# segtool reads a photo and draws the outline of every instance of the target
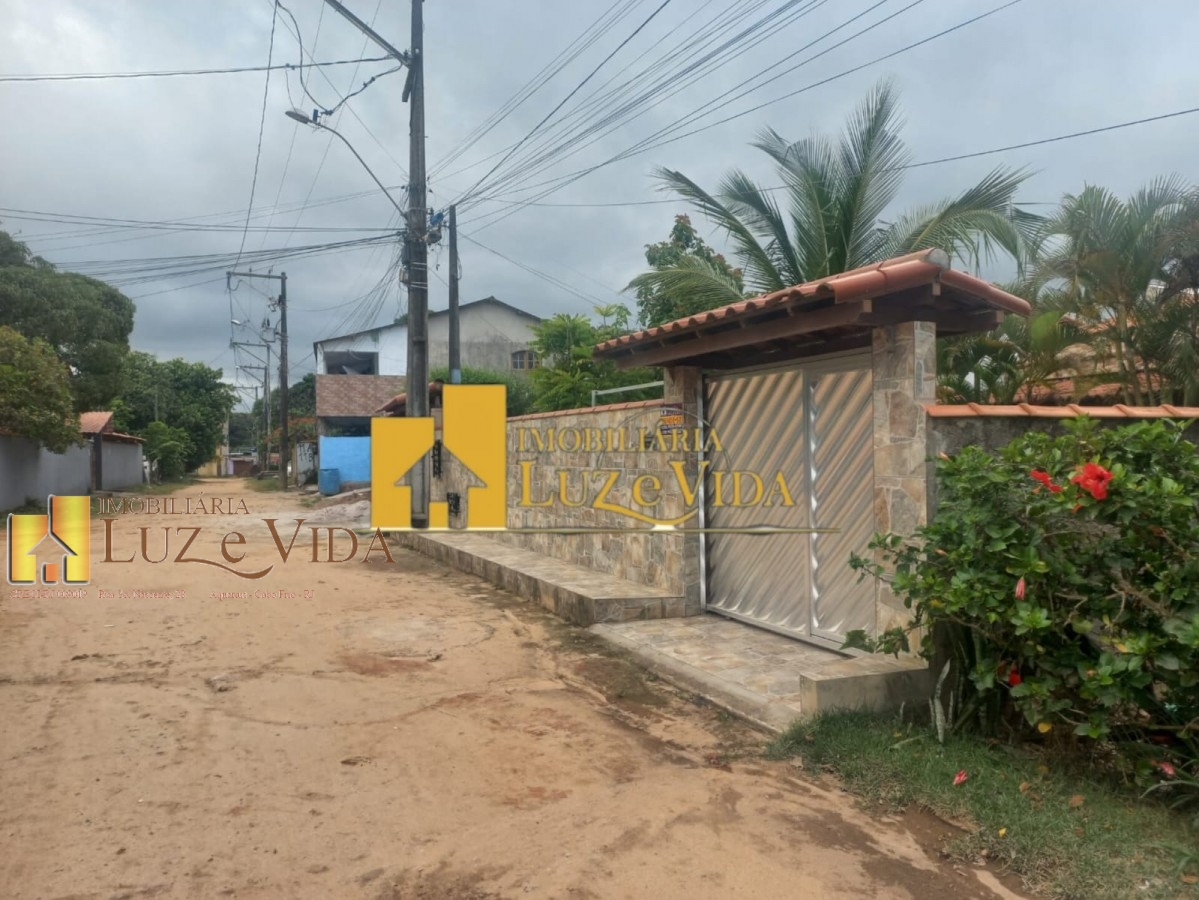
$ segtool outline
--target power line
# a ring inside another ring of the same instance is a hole
[[[242,238],[237,257],[237,261],[233,264],[233,268],[237,267],[244,249],[250,218],[252,213],[262,147],[267,105],[269,96],[270,70],[279,5],[277,0],[272,7],[272,17],[268,48],[267,74],[265,78],[261,116],[249,202]]]
[[[459,158],[538,91],[627,14],[641,0],[617,0],[609,8],[492,114],[468,133],[459,146],[446,155],[429,173],[430,177],[438,174]],[[595,30],[624,1],[626,7],[603,27]],[[506,148],[480,162],[505,152]],[[593,31],[594,35],[588,39],[587,35]],[[581,42],[580,46],[572,51]]]
[[[228,224],[205,224],[182,221],[123,219],[0,207],[5,219],[79,225],[94,225],[105,230],[140,229],[191,232],[242,232],[247,226]],[[313,232],[393,232],[395,228],[383,227],[333,226],[308,226],[300,228],[289,226],[269,226],[248,226],[248,230],[258,232],[289,231],[295,230]],[[78,235],[79,232],[62,232],[63,235]],[[258,217],[266,216],[268,212],[261,212]]]
[[[602,162],[566,175],[529,186],[523,190],[532,190],[540,186],[548,186],[531,200],[540,200],[591,173],[608,165],[680,140],[737,119],[771,105],[839,79],[911,50],[1003,11],[1024,0],[1009,0],[1007,2],[932,35],[870,60],[740,112],[673,137],[664,137],[679,124],[694,116],[695,112],[683,117],[674,124],[639,142]],[[515,207],[479,226],[478,231],[508,217],[518,211],[520,207]],[[704,109],[701,118],[712,110]]]
[[[208,69],[147,71],[118,73],[17,74],[0,75],[0,82],[40,82],[53,81],[57,82],[151,78],[235,74],[316,68],[389,61],[390,57],[384,56],[292,64],[277,64],[265,66],[250,66]]]
[[[641,32],[672,0],[664,0],[661,4],[594,68],[532,129],[485,175],[462,195],[458,202],[460,203],[469,198],[471,194],[511,157],[525,142],[535,134],[580,90],[621,50]]]
[[[591,306],[604,305],[604,301],[577,290],[561,280],[540,270],[511,258],[500,252],[478,241],[469,235],[459,231],[459,237],[471,243],[521,269],[586,302]]]
[[[693,85],[699,77],[711,74],[823,5],[827,0],[790,0],[729,35],[729,29],[736,27],[763,3],[759,1],[738,12],[736,2],[674,48],[606,94],[600,88],[556,125],[561,136],[546,137],[522,159],[513,161],[507,172],[489,186],[492,192],[504,182],[513,188],[560,160],[578,153],[624,125],[639,118],[664,101]],[[664,68],[667,76],[652,82],[649,76]],[[674,66],[675,60],[685,57],[689,60],[686,65]],[[706,49],[712,40],[722,41],[716,47]],[[597,119],[589,113],[596,108],[602,113]],[[708,109],[716,101],[708,100],[703,108]],[[577,119],[576,125],[565,127],[571,119]],[[831,31],[807,45],[823,40]],[[589,134],[596,136],[584,143]],[[878,0],[877,6],[890,0]],[[698,16],[698,9],[688,19]]]
[[[900,165],[887,170],[891,171],[912,169],[976,158],[1035,147],[1156,122],[1198,113],[1199,106],[1172,112],[1020,143]],[[513,200],[497,197],[478,197],[475,202],[489,202],[550,208],[601,208],[675,204],[683,201],[679,198],[654,200],[616,201],[589,203],[560,203]],[[777,185],[760,189],[764,192],[773,192],[791,189],[789,185]]]

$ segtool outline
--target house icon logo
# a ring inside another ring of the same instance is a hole
[[[471,474],[472,485],[467,489],[465,529],[502,529],[506,526],[507,504],[507,476],[506,389],[504,385],[444,385],[441,439],[443,449]],[[371,528],[389,530],[411,530],[411,488],[402,482],[405,475],[433,449],[438,438],[436,419],[429,417],[373,418],[371,429]],[[429,502],[429,527],[437,530],[451,527],[448,502],[442,500]]]
[[[90,498],[86,496],[50,496],[47,503],[47,515],[27,514],[10,514],[8,518],[7,560],[7,577],[10,584],[38,584],[36,549],[45,540],[51,541],[56,551],[62,551],[62,563],[44,563],[40,584],[87,584],[90,579]]]

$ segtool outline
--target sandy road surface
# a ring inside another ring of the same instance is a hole
[[[0,608],[0,898],[517,898],[986,898],[1009,895],[988,876],[954,870],[926,851],[938,836],[926,823],[871,819],[833,788],[818,784],[790,765],[764,762],[754,754],[763,736],[641,674],[580,630],[569,628],[512,596],[400,549],[387,561],[317,564],[294,558],[284,566],[260,515],[310,515],[297,500],[209,483],[175,495],[245,497],[251,516],[127,516],[114,527],[114,559],[138,552],[136,525],[150,525],[149,556],[160,552],[161,526],[203,525],[190,555],[219,560],[219,537],[238,524],[246,535],[246,561],[276,562],[272,574],[253,582],[201,564],[94,563],[86,599],[30,599],[5,593]],[[181,598],[133,598],[134,591],[186,592]],[[103,558],[103,528],[93,527],[93,560]],[[247,599],[212,599],[221,592],[251,591]],[[310,558],[310,537],[297,540]]]

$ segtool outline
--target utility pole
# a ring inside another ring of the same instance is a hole
[[[407,53],[400,51],[376,33],[337,0],[324,0],[327,4],[408,69],[402,100],[410,103],[410,152],[407,223],[405,242],[409,294],[408,315],[407,417],[427,417],[429,413],[428,376],[428,283],[427,250],[428,215],[426,205],[425,139],[423,65],[423,0],[411,0],[411,50]],[[412,525],[416,528],[428,528],[429,475],[427,453],[411,468]]]
[[[287,299],[286,290],[287,277],[285,272],[278,275],[247,272],[242,273],[230,271],[227,274],[227,287],[232,277],[259,278],[280,281],[280,294],[275,304],[280,313],[279,335],[280,341],[280,368],[279,391],[281,410],[280,470],[281,486],[285,492],[288,487],[288,463],[289,447],[288,420],[289,416],[288,395],[287,347],[288,343],[286,308]],[[267,420],[267,458],[264,462],[264,469],[269,460],[269,374],[264,376],[266,400],[265,404]],[[267,344],[267,372],[269,373],[270,350]]]
[[[289,385],[288,355],[287,304],[287,277],[284,271],[280,276],[280,293],[278,303],[280,318],[280,398],[281,411],[280,468],[281,487],[284,492],[288,490],[290,457],[289,430],[289,399],[288,395]]]
[[[450,279],[449,284],[449,352],[450,384],[461,384],[459,297],[459,268],[456,219],[456,205],[450,205],[448,211]]]
[[[425,163],[425,124],[423,67],[423,0],[411,0],[411,47],[405,96],[410,102],[409,212],[406,239],[409,250],[409,287],[408,326],[409,344],[406,415],[410,417],[429,417],[428,366],[428,294],[426,180]],[[412,525],[416,528],[428,528],[429,476],[426,456],[422,456],[411,470],[412,508]]]

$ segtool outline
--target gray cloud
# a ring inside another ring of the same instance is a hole
[[[556,204],[661,199],[649,174],[656,165],[678,168],[709,186],[734,164],[772,185],[774,176],[748,141],[767,124],[792,138],[838,130],[853,105],[882,77],[892,77],[902,90],[909,146],[915,160],[957,155],[1193,106],[1194,60],[1163,48],[1162,34],[1193,32],[1198,17],[1191,0],[1158,0],[1154,4],[1028,0],[991,18],[912,51],[732,122],[599,170],[545,200]],[[186,78],[0,85],[2,206],[95,216],[171,220],[225,212],[206,221],[241,225],[250,195],[265,75],[256,73]],[[270,0],[146,3],[139,0],[17,0],[8,4],[0,51],[6,73],[120,71],[264,65],[271,20]],[[428,157],[431,168],[612,4],[607,1],[495,3],[481,0],[426,2]],[[868,3],[823,5],[773,37],[533,180],[596,164],[705,103],[717,119],[854,66],[991,8],[994,2],[929,1],[739,102],[718,109],[711,99],[780,59]],[[593,299],[609,303],[643,266],[643,245],[663,238],[684,203],[625,207],[527,207],[489,228],[478,217],[500,206],[487,202],[463,213],[461,229],[505,256],[545,272]],[[1051,203],[1091,181],[1126,195],[1154,177],[1174,172],[1192,180],[1199,115],[1060,144],[910,171],[894,211],[958,191],[997,165],[1026,166],[1035,172],[1021,195],[1025,201]],[[270,79],[252,225],[386,228],[393,220],[392,206],[379,194],[294,212],[310,193],[313,202],[374,189],[370,179],[342,144],[283,117],[290,105],[311,109],[296,73],[275,72]],[[221,271],[126,286],[139,305],[132,343],[139,349],[221,365],[233,380],[229,299]],[[311,368],[311,343],[365,312],[349,301],[368,292],[385,273],[391,249],[362,249],[274,264],[290,276],[293,379]],[[19,221],[0,212],[0,225],[64,268],[89,262],[237,252],[241,233],[90,232],[81,226]],[[517,141],[654,8],[646,1],[431,184],[430,205],[440,207],[454,199],[495,162],[477,163]],[[387,185],[406,182],[408,107],[401,102],[403,72],[376,81],[334,123]],[[590,304],[463,240],[464,301],[492,294],[538,314],[587,311]],[[675,0],[579,94],[660,55],[687,28],[730,3]],[[289,0],[307,47],[321,60],[358,57],[364,38],[318,0]],[[321,105],[331,105],[386,64],[331,68],[304,78]],[[246,251],[349,239],[354,233],[249,232]],[[380,2],[375,28],[400,48],[408,45],[408,3]],[[265,297],[244,285],[233,297],[233,316],[259,321],[267,314]],[[295,62],[300,52],[281,15],[275,30],[275,62]],[[403,294],[393,285],[371,324],[394,318]],[[435,275],[430,306],[444,308],[446,289]],[[354,0],[349,6],[369,21],[376,4]],[[443,249],[432,256],[442,278],[448,271]],[[862,22],[903,8],[893,1]],[[742,3],[764,11],[781,3]]]

